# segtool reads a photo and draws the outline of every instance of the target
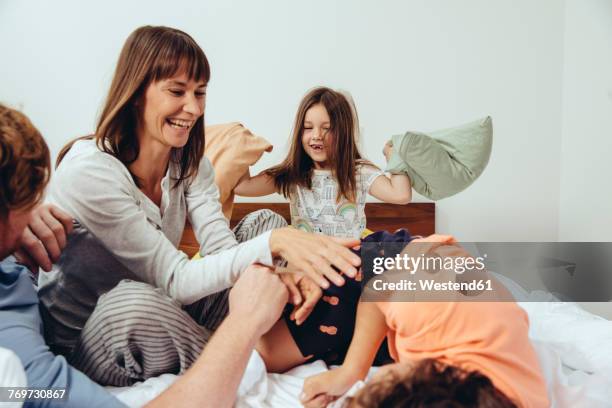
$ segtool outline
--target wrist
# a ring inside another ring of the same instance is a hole
[[[362,380],[364,380],[367,376],[371,367],[371,366],[345,360],[344,364],[341,367],[344,376],[353,383]]]
[[[282,236],[284,232],[285,228],[281,228],[279,229],[275,229],[271,231],[269,240],[269,244],[271,255],[275,257],[280,255],[282,250],[282,243],[283,241]]]
[[[255,345],[259,339],[265,332],[262,328],[262,325],[256,322],[252,317],[253,316],[246,313],[233,312],[231,310],[221,325],[225,326],[228,330],[237,329],[240,333],[240,337],[247,342],[250,347],[255,347]]]

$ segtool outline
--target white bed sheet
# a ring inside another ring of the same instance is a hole
[[[539,358],[547,382],[550,399],[553,407],[586,407],[590,408],[612,407],[612,322],[586,312],[574,303],[556,302],[552,295],[539,292],[527,293],[518,285],[499,277],[512,291],[522,307],[527,311],[531,322],[530,335]],[[321,360],[298,367],[284,374],[267,374],[263,362],[255,351],[251,357],[238,392],[236,408],[255,407],[300,407],[298,396],[305,378],[328,369]],[[130,407],[140,407],[164,390],[175,380],[176,376],[168,374],[125,388],[110,388],[115,395]],[[356,384],[351,391],[358,389],[362,384]]]

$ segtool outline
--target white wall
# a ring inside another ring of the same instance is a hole
[[[610,241],[612,228],[612,0],[567,0],[565,16],[565,42],[563,94],[563,129],[561,159],[559,239],[563,241]]]
[[[563,129],[561,156],[559,235],[560,241],[611,241],[609,231],[612,231],[612,44],[612,0],[566,0],[565,18],[563,105]],[[612,320],[612,303],[581,303],[584,308]]]
[[[382,145],[388,136],[408,129],[431,130],[463,123],[488,114],[494,117],[495,139],[490,165],[481,178],[466,192],[438,203],[438,231],[451,232],[463,240],[554,240],[558,237],[561,153],[560,148],[562,113],[564,2],[557,0],[489,0],[323,1],[300,2],[274,1],[107,1],[101,2],[0,0],[0,79],[0,101],[21,107],[42,131],[55,154],[68,139],[92,131],[122,43],[132,30],[141,24],[163,24],[181,28],[193,35],[207,53],[213,67],[207,107],[207,123],[239,120],[274,143],[276,149],[256,166],[255,171],[276,163],[283,157],[295,109],[301,96],[310,87],[321,84],[351,90],[357,104],[364,133],[363,151],[376,163],[383,166]]]

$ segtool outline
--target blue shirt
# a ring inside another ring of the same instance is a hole
[[[66,388],[67,400],[40,400],[24,403],[24,407],[65,407],[86,408],[109,407],[126,407],[102,387],[94,382],[82,373],[69,365],[64,357],[54,355],[46,344],[43,335],[43,325],[39,310],[38,297],[26,267],[22,266],[7,258],[0,263],[0,346],[12,350],[20,359],[26,372],[28,388]]]

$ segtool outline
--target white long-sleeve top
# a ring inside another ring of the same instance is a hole
[[[76,229],[69,237],[67,246],[51,274],[41,274],[39,292],[46,320],[51,320],[47,338],[55,345],[70,348],[93,310],[99,296],[111,289],[122,279],[143,281],[161,289],[172,298],[185,305],[190,304],[208,295],[230,287],[246,267],[255,262],[272,265],[269,243],[270,232],[238,245],[222,212],[212,166],[208,159],[202,158],[196,178],[177,185],[170,175],[178,174],[178,166],[171,163],[162,184],[162,200],[159,208],[135,184],[127,168],[116,158],[100,150],[92,139],[75,143],[58,168],[50,186],[48,200],[74,216]],[[203,259],[191,260],[178,248],[187,215],[193,227]]]

